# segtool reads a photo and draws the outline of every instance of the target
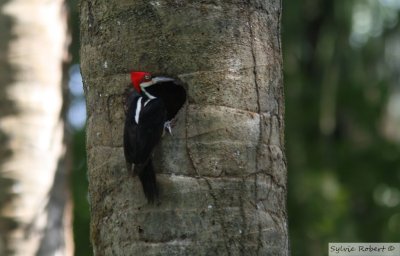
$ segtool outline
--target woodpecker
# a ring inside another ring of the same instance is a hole
[[[171,129],[171,122],[186,100],[186,90],[172,78],[159,76],[153,77],[149,72],[135,72],[130,72],[131,82],[136,92],[131,93],[128,98],[127,104],[128,108],[126,116],[124,131],[124,153],[128,172],[133,175],[138,175],[142,185],[144,193],[149,203],[153,203],[157,198],[159,193],[156,181],[155,173],[152,162],[152,153],[154,148],[160,141],[164,131],[165,130],[172,134]],[[134,170],[132,170],[132,164],[134,164]]]

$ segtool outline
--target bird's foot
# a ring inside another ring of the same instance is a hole
[[[134,170],[134,168],[132,168],[132,164],[131,164],[127,162],[126,163],[126,167],[128,172],[132,177],[136,176],[136,174]]]
[[[172,137],[173,133],[172,135],[172,129],[171,122],[173,121],[168,121],[164,123],[164,128]]]

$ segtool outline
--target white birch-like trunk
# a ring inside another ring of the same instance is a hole
[[[66,13],[63,1],[31,0],[27,1],[17,0],[0,2],[0,145],[0,255],[18,255],[22,256],[37,255],[72,255],[69,211],[65,172],[66,168],[60,164],[65,151],[64,138],[64,126],[61,115],[62,101],[62,64],[65,59],[67,42]]]

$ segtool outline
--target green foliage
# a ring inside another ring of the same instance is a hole
[[[88,193],[87,164],[86,166],[85,130],[75,131],[73,138],[73,163],[71,180],[74,205],[73,213],[74,217],[73,225],[75,250],[75,255],[80,256],[89,256],[93,254],[91,244],[90,246],[89,225],[90,218],[89,214]]]
[[[72,153],[73,161],[71,175],[71,187],[73,198],[73,229],[74,237],[75,255],[80,256],[90,256],[94,254],[90,243],[90,233],[89,229],[90,218],[88,196],[88,180],[87,175],[86,152],[85,141],[86,143],[85,129],[73,130],[72,139]],[[75,63],[79,62],[79,23],[78,0],[66,0],[69,8],[69,25],[72,38],[70,46],[70,53],[72,57],[71,63]],[[71,95],[72,99],[75,96]]]
[[[400,217],[399,212],[400,194],[398,187],[400,176],[400,146],[382,133],[382,123],[394,78],[384,54],[388,41],[399,29],[397,22],[398,9],[383,4],[389,1],[334,1],[308,0],[306,1],[284,1],[283,12],[283,37],[286,101],[286,137],[288,164],[288,181],[289,191],[288,200],[290,237],[293,255],[316,256],[327,255],[329,242],[388,242],[397,241],[400,236]]]

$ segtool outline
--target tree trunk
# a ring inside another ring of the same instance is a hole
[[[168,0],[146,1],[123,1],[103,2],[86,0],[81,3],[81,61],[88,109],[87,140],[92,243],[96,255],[288,255],[288,242],[285,200],[286,192],[286,166],[284,154],[284,111],[280,33],[281,2],[277,1],[172,1]],[[154,154],[157,177],[161,190],[161,204],[147,205],[137,177],[131,178],[126,171],[122,147],[124,91],[129,85],[128,71],[138,70],[165,74],[179,78],[187,85],[188,101],[179,114],[172,136],[165,136]]]
[[[0,140],[1,144],[0,157],[0,255],[71,255],[73,251],[71,242],[70,217],[67,213],[70,209],[67,205],[68,196],[65,175],[62,159],[65,149],[63,141],[64,133],[64,125],[61,118],[62,98],[62,63],[65,58],[67,41],[66,36],[66,14],[62,1],[48,1],[42,0],[26,1],[13,0],[0,2]]]

